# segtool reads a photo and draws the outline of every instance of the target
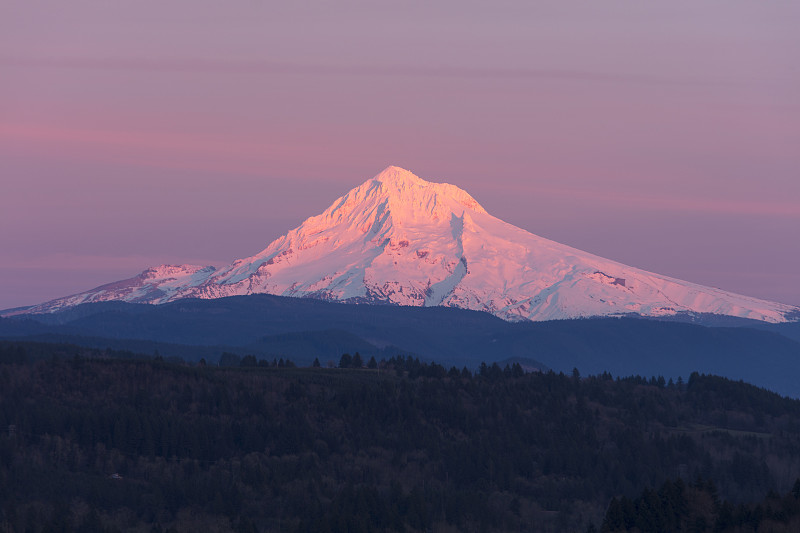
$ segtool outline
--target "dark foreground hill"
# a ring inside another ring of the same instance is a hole
[[[592,526],[618,528],[678,524],[692,531],[740,531],[735,527],[770,524],[774,531],[792,531],[798,512],[791,493],[800,471],[800,403],[746,384],[694,373],[683,384],[653,378],[524,373],[520,366],[481,365],[478,374],[401,357],[383,361],[377,369],[274,368],[253,367],[219,368],[170,364],[159,359],[113,358],[117,355],[70,346],[0,342],[0,529],[11,531],[493,531],[585,531]]]
[[[341,353],[359,351],[363,356],[380,358],[400,354],[411,355],[449,365],[476,367],[482,361],[493,362],[519,357],[539,362],[539,367],[568,372],[575,366],[587,373],[611,372],[615,375],[660,375],[686,378],[693,370],[747,381],[793,397],[800,397],[800,342],[789,338],[797,333],[797,324],[768,325],[751,321],[728,321],[748,327],[707,327],[697,324],[625,318],[609,318],[538,322],[508,323],[486,313],[439,307],[430,308],[341,304],[316,300],[260,295],[205,300],[182,300],[157,306],[109,302],[82,305],[58,313],[0,319],[0,337],[67,342],[98,348],[110,347],[197,360],[217,361],[223,351],[268,358],[288,357],[303,365],[315,360],[336,362]],[[710,317],[700,317],[704,324],[712,322]]]

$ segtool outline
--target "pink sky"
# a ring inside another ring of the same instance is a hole
[[[181,262],[222,264],[251,254],[392,163],[430,180],[451,182],[467,190],[492,214],[532,232],[637,267],[762,298],[800,305],[800,31],[800,3],[792,1],[684,0],[577,2],[378,2],[140,1],[9,1],[0,10],[0,309],[35,303],[134,275],[150,265]]]

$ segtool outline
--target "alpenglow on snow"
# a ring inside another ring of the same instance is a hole
[[[222,269],[187,265],[164,265],[146,270],[136,277],[34,306],[24,311],[30,313],[50,312],[84,303],[112,300],[157,304],[184,298],[215,298],[262,293],[357,303],[376,303],[415,306],[448,306],[485,311],[507,320],[541,320],[633,314],[656,317],[687,313],[710,313],[778,323],[800,317],[800,308],[740,295],[644,271],[551,241],[516,227],[488,214],[472,196],[454,185],[428,182],[401,168],[392,166],[345,194],[322,213],[307,220],[253,256],[235,261]]]

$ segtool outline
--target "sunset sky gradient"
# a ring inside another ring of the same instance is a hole
[[[8,1],[0,9],[0,309],[33,304],[127,277],[159,263],[224,264],[254,252],[392,163],[429,180],[450,182],[468,191],[493,215],[539,235],[640,268],[757,297],[800,305],[800,3],[795,1],[689,0],[628,1],[394,2],[134,1]]]

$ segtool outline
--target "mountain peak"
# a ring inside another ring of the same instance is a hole
[[[431,183],[422,179],[410,171],[397,166],[390,165],[373,178],[374,181],[389,184],[405,184],[428,185]]]
[[[445,211],[450,211],[459,216],[464,212],[464,208],[481,213],[486,213],[482,206],[470,195],[462,189],[452,184],[426,181],[408,170],[395,166],[390,166],[352,192],[354,197],[359,195],[356,191],[365,190],[387,195],[394,207],[400,207],[426,211],[436,217],[449,215]],[[375,190],[376,182],[380,186]],[[348,198],[349,194],[342,198]]]
[[[165,265],[144,271],[140,276],[37,306],[28,312],[51,311],[85,302],[109,300],[161,303],[182,298],[207,298],[262,293],[350,302],[427,306],[443,305],[485,311],[508,320],[540,320],[633,314],[656,317],[683,314],[706,313],[773,322],[798,320],[800,308],[760,300],[651,273],[553,242],[511,225],[487,213],[467,192],[451,184],[429,182],[402,168],[390,166],[336,200],[329,208],[272,242],[263,251],[218,270],[187,265]]]

